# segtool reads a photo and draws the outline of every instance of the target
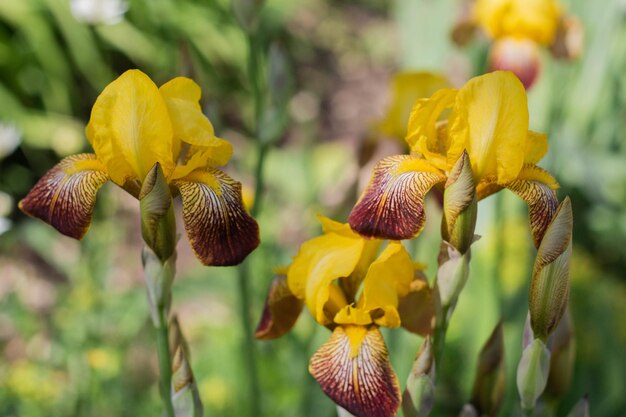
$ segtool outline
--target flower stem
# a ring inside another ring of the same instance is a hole
[[[160,372],[160,389],[165,409],[165,415],[168,417],[175,417],[171,394],[172,362],[171,353],[169,347],[169,336],[168,321],[166,315],[165,306],[158,306],[158,312],[161,325],[156,327],[157,341],[157,348]]]
[[[433,336],[433,342],[436,366],[440,366],[445,346],[445,342],[448,325],[448,308],[444,307],[441,314],[441,318],[437,320]]]

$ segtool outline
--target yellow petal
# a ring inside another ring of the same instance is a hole
[[[241,184],[219,170],[213,169],[195,171],[174,183],[179,190],[182,198],[184,224],[191,246],[198,257],[204,265],[226,266],[235,265],[241,263],[249,253],[253,251],[259,244],[259,228],[257,223],[246,211],[242,201]]]
[[[172,127],[166,106],[156,86],[148,76],[138,70],[129,70],[107,86],[95,102],[86,131],[87,136],[99,160],[104,163],[111,178],[116,184],[123,186],[128,181],[134,179],[142,181],[156,162],[160,163],[167,178],[174,168]]]
[[[475,17],[478,22],[492,38],[499,38],[505,36],[530,39],[540,44],[549,45],[554,39],[562,11],[557,1],[553,0],[477,0],[475,7]]]
[[[376,324],[387,327],[400,327],[400,317],[397,310],[399,298],[408,294],[414,275],[414,265],[409,254],[400,242],[390,242],[383,252],[371,265],[363,282],[363,292],[357,304],[358,308],[370,313]]]
[[[413,152],[421,155],[440,169],[445,170],[447,167],[446,155],[450,144],[446,135],[440,135],[437,122],[441,120],[444,111],[452,106],[455,100],[458,90],[446,88],[438,91],[429,98],[416,101],[410,115],[406,140]]]
[[[325,313],[325,306],[330,297],[330,287],[335,279],[342,277],[348,277],[354,270],[363,252],[364,240],[357,235],[349,237],[334,233],[329,233],[310,240],[302,244],[299,251],[290,267],[288,275],[288,284],[290,289],[295,296],[305,300],[307,306],[317,321],[325,325],[330,323],[332,318]]]
[[[303,302],[294,296],[288,288],[286,275],[287,271],[283,271],[283,273],[275,276],[270,286],[261,318],[255,333],[255,338],[265,340],[277,338],[289,331],[294,325],[302,310],[303,306]]]
[[[389,361],[389,355],[383,338],[379,330],[375,327],[366,328],[359,326],[339,326],[334,331],[329,340],[316,351],[309,364],[309,371],[319,384],[323,391],[328,396],[337,404],[355,416],[380,417],[394,417],[400,404],[400,394],[398,381]]]
[[[160,87],[160,92],[163,97],[172,121],[175,142],[182,142],[192,145],[188,150],[183,149],[184,169],[177,170],[175,176],[182,177],[197,168],[224,166],[232,155],[232,146],[226,141],[215,136],[213,127],[210,121],[202,112],[199,103],[201,95],[201,89],[193,80],[183,77],[177,77]],[[173,153],[177,159],[179,151]]]
[[[368,312],[361,308],[358,308],[352,305],[346,305],[339,311],[335,314],[333,321],[337,324],[346,325],[350,325],[365,326],[373,323],[371,316]]]
[[[529,207],[529,218],[534,242],[536,247],[539,247],[546,229],[550,223],[557,209],[558,202],[555,190],[558,186],[556,180],[546,171],[541,168],[534,165],[525,165],[518,178],[505,186],[511,190],[525,201]]]
[[[447,177],[425,160],[405,155],[386,157],[376,165],[372,178],[349,216],[349,222],[352,228],[363,236],[394,240],[408,239],[417,235],[423,227],[425,221],[424,204],[424,198],[426,194],[434,185],[445,181]]]
[[[80,154],[67,157],[56,165],[41,178],[23,200],[19,202],[19,207],[24,213],[42,220],[54,227],[63,234],[80,240],[87,231],[91,222],[97,191],[108,179],[105,166],[92,154]]]
[[[413,105],[417,99],[428,97],[438,90],[448,86],[448,82],[442,75],[428,72],[419,72],[407,71],[395,74],[391,83],[391,103],[385,117],[380,123],[378,128],[381,133],[388,136],[402,139],[406,136],[407,130],[407,124]]]
[[[536,164],[544,157],[548,150],[547,135],[528,130],[525,145],[525,153],[524,164]]]
[[[517,77],[509,72],[496,71],[470,80],[458,93],[455,105],[448,124],[448,135],[454,143],[450,146],[456,150],[448,153],[448,161],[450,165],[456,161],[465,148],[469,154],[473,171],[478,183],[482,178],[495,177],[498,184],[504,184],[515,179],[521,170],[524,160],[525,143],[528,130],[528,114],[526,93],[523,86]]]

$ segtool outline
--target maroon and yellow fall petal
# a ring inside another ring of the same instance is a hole
[[[411,332],[424,337],[432,333],[437,306],[439,298],[435,292],[428,284],[424,277],[418,275],[412,282],[408,294],[400,298],[398,308],[402,327]]]
[[[52,226],[63,234],[76,239],[81,239],[87,231],[91,222],[97,191],[109,178],[103,164],[92,154],[80,154],[67,157],[56,165],[41,178],[23,200],[19,204],[19,208],[27,215],[41,219]]]
[[[363,236],[394,240],[408,239],[417,235],[423,227],[425,220],[425,216],[423,203],[425,195],[434,185],[446,181],[446,176],[424,159],[417,158],[407,155],[399,155],[385,158],[377,164],[369,184],[349,216],[349,224],[357,232]]]
[[[394,417],[400,405],[400,392],[397,378],[390,364],[388,352],[381,333],[375,326],[369,328],[358,326],[338,326],[334,331],[329,340],[317,350],[311,359],[309,366],[309,371],[319,384],[324,392],[337,404],[345,409],[356,417]]]
[[[205,169],[195,171],[181,179],[174,182],[181,194],[183,207],[183,218],[188,237],[192,247],[197,256],[203,264],[211,266],[228,266],[240,264],[249,253],[253,251],[259,244],[259,228],[257,223],[247,212],[242,202],[241,184],[219,170],[213,169]]]
[[[295,297],[289,289],[286,274],[286,270],[284,273],[276,275],[270,286],[261,318],[256,330],[255,335],[257,339],[267,340],[278,338],[290,330],[296,322],[303,308],[303,301]]]
[[[529,217],[531,229],[535,246],[538,248],[546,229],[550,223],[556,211],[558,205],[558,201],[555,190],[558,186],[556,180],[546,171],[534,165],[526,165],[520,173],[518,179],[506,185],[507,188],[511,190],[525,201],[529,207]]]

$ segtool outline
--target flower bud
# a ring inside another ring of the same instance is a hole
[[[568,197],[559,206],[555,215],[547,228],[538,250],[533,272],[529,296],[529,307],[531,324],[535,337],[545,341],[550,334],[555,329],[564,313],[568,301],[569,291],[569,270],[572,247],[572,229],[573,223],[571,203]]]
[[[520,80],[527,90],[533,85],[540,72],[541,66],[540,58],[537,45],[532,41],[528,39],[520,39],[507,37],[496,41],[491,48],[490,59],[490,71],[501,70],[512,71]]]
[[[543,341],[539,339],[535,339],[529,346],[524,349],[517,371],[517,386],[521,401],[521,405],[524,410],[529,410],[533,409],[539,396],[543,393],[547,382],[550,362],[550,353]]]
[[[566,310],[566,312],[553,333],[548,340],[548,347],[551,352],[550,372],[546,389],[547,393],[556,398],[563,396],[567,393],[572,382],[576,348],[573,327],[569,310]]]
[[[441,301],[441,305],[444,309],[453,307],[467,280],[469,275],[469,267],[471,255],[470,251],[462,254],[452,246],[444,241],[442,245],[439,257],[439,267],[437,272],[436,287],[439,293]]]
[[[499,322],[480,352],[478,361],[471,402],[481,416],[496,416],[500,408],[504,398],[506,382],[506,374],[504,356],[504,339],[502,322]]]
[[[405,417],[420,417],[427,416],[430,412],[434,404],[435,382],[435,367],[433,347],[430,336],[427,336],[423,343],[417,356],[407,380],[406,388],[403,394],[402,406]]]
[[[195,380],[189,362],[189,350],[185,339],[181,331],[177,318],[175,316],[170,323],[170,348],[173,355],[172,368],[172,384],[171,388],[172,402],[175,412],[176,417],[193,417],[203,415],[203,408]]]
[[[159,313],[160,309],[164,311],[163,317],[167,317],[171,303],[171,288],[175,274],[175,268],[176,256],[175,254],[165,261],[161,261],[153,251],[148,246],[144,246],[142,252],[142,260],[150,310],[152,320],[155,327],[160,327],[168,323],[162,323],[162,319]]]
[[[140,206],[142,236],[145,242],[159,258],[163,262],[170,258],[174,252],[176,243],[176,225],[171,195],[170,190],[159,163],[157,162],[147,175],[143,183],[139,194]]]
[[[442,238],[453,246],[463,255],[474,241],[474,233],[477,215],[477,202],[475,194],[475,183],[468,154],[465,150],[454,166],[445,185],[443,208],[442,231]]]
[[[564,16],[559,23],[554,41],[550,47],[553,56],[558,59],[569,60],[573,60],[579,57],[584,48],[584,29],[579,19],[571,16]]]

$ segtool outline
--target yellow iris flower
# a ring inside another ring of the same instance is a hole
[[[423,335],[431,332],[436,298],[419,272],[421,267],[414,263],[400,242],[391,242],[378,254],[383,241],[366,239],[352,231],[348,225],[320,217],[324,234],[304,243],[288,268],[282,270],[270,289],[265,310],[257,331],[257,338],[268,339],[279,337],[292,327],[305,304],[317,322],[333,331],[331,337],[311,358],[309,370],[326,394],[342,407],[355,415],[394,416],[401,402],[397,378],[390,364],[386,346],[378,327],[404,327],[408,330]]]
[[[526,92],[518,78],[510,72],[498,71],[472,79],[460,89],[442,89],[427,99],[417,100],[409,119],[407,141],[411,149],[411,155],[401,155],[385,158],[378,163],[369,184],[350,214],[349,222],[354,230],[365,236],[396,240],[414,238],[421,230],[425,221],[423,202],[426,194],[433,186],[446,181],[454,165],[464,152],[468,154],[479,200],[505,188],[512,190],[529,204],[533,236],[537,246],[557,207],[555,189],[559,186],[550,174],[536,165],[547,151],[547,135],[530,131]],[[446,120],[439,120],[447,114]]]
[[[110,180],[137,198],[145,177],[155,165],[159,163],[172,192],[181,194],[183,209],[183,219],[190,242],[198,258],[206,265],[233,265],[241,262],[259,243],[258,224],[247,213],[242,203],[241,184],[216,168],[226,164],[232,155],[232,146],[226,141],[215,136],[212,124],[202,113],[199,103],[201,91],[198,85],[189,78],[177,77],[158,88],[147,75],[138,70],[130,70],[108,85],[96,100],[86,130],[86,135],[94,150],[94,154],[82,154],[66,157],[43,177],[20,203],[20,208],[27,214],[45,221],[65,235],[78,239],[82,238],[90,225],[98,188]]]

